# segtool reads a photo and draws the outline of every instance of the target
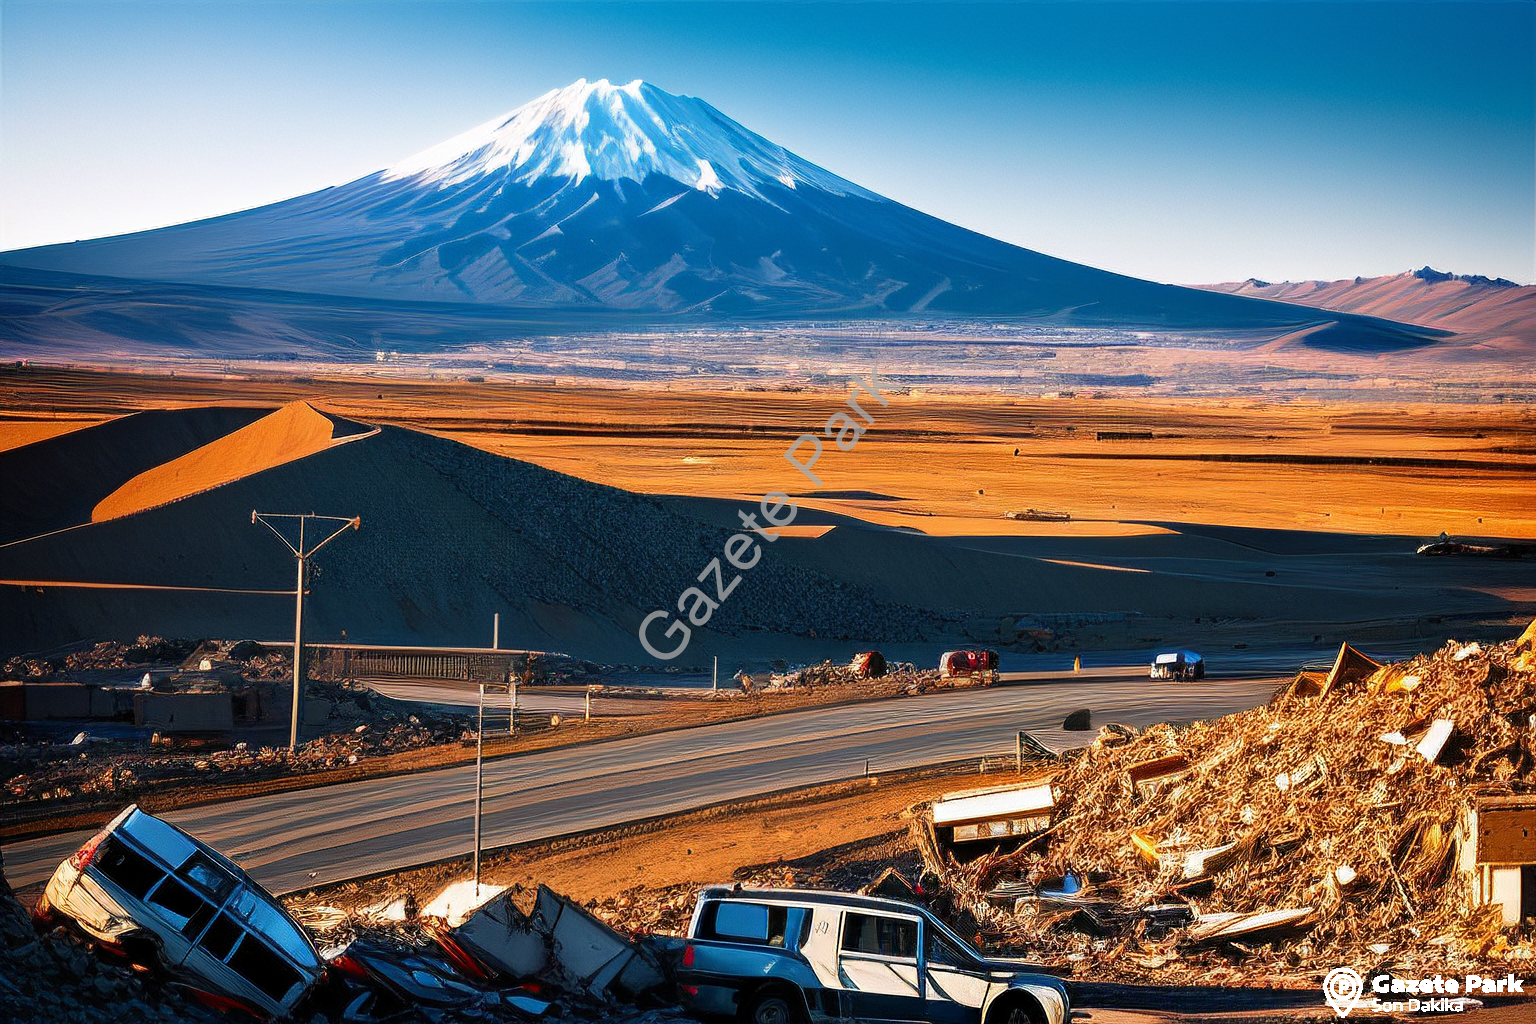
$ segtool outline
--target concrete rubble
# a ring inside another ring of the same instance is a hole
[[[1373,964],[1397,973],[1470,971],[1507,961],[1530,970],[1536,948],[1536,885],[1520,885],[1536,876],[1536,628],[1535,622],[1521,638],[1502,644],[1455,644],[1398,664],[1380,664],[1345,644],[1330,671],[1302,673],[1266,707],[1186,727],[1106,730],[1088,747],[1053,760],[1032,759],[1012,788],[953,795],[917,810],[912,832],[925,861],[992,950],[1017,950],[1078,976],[1112,968],[1119,979],[1165,984],[1254,980],[1308,984],[1339,963]],[[986,830],[999,841],[977,842]]]

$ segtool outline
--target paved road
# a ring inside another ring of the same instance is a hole
[[[1014,731],[1025,728],[1058,747],[1082,742],[1088,735],[1058,729],[1066,712],[1091,707],[1095,721],[1147,725],[1158,721],[1214,717],[1260,704],[1270,695],[1276,682],[1153,684],[1142,681],[1056,684],[963,691],[819,709],[542,752],[490,762],[485,765],[484,842],[489,847],[581,831],[791,787],[862,776],[867,758],[875,772],[1013,750]],[[280,892],[465,854],[471,846],[474,769],[472,765],[233,801],[170,813],[169,818],[232,857],[268,887]],[[6,875],[17,888],[41,883],[90,833],[76,833],[8,845],[4,852]]]
[[[594,694],[590,705],[593,716],[633,716],[677,711],[699,699],[701,687],[686,683],[678,685],[653,681],[642,686],[658,692],[658,696],[605,696]],[[477,702],[477,685],[468,682],[428,680],[367,680],[368,686],[392,698],[473,709]],[[1001,672],[998,679],[1005,684],[1075,683],[1146,679],[1148,667],[1138,664],[1084,667],[1078,675],[1062,669]],[[585,714],[585,692],[577,685],[562,687],[520,687],[518,698],[519,714],[578,716]],[[488,731],[505,730],[508,724],[508,693],[500,686],[486,689],[485,712]],[[737,692],[738,684],[729,680],[721,689]]]

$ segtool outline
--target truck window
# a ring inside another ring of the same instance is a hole
[[[848,913],[845,917],[841,949],[845,951],[911,959],[916,959],[918,930],[916,921],[870,914]]]
[[[114,837],[110,837],[103,843],[94,865],[103,875],[141,901],[164,875],[163,871],[151,861]]]
[[[781,947],[785,946],[788,917],[787,908],[740,901],[720,901],[707,904],[700,921],[699,938]]]
[[[927,937],[925,955],[929,963],[962,968],[974,966],[974,958],[966,955],[935,928],[931,926],[926,929]]]
[[[229,967],[274,1000],[281,1000],[293,986],[301,980],[299,973],[256,935],[247,934],[228,962]]]

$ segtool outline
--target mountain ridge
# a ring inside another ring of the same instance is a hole
[[[1427,266],[1397,274],[1329,281],[1267,282],[1252,277],[1244,281],[1194,286],[1208,290],[1295,303],[1323,309],[1381,317],[1454,332],[1467,338],[1492,341],[1510,339],[1527,343],[1536,342],[1536,286],[1523,285],[1500,278],[1440,272]]]

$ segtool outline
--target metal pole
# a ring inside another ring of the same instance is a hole
[[[477,900],[480,881],[482,798],[483,786],[483,732],[484,710],[484,682],[480,681],[478,692],[477,754],[476,759],[476,787],[474,813],[474,847],[473,868],[475,891],[475,896]]]
[[[713,662],[712,692],[718,692],[718,656],[714,656]]]
[[[591,685],[589,682],[586,687],[585,696],[585,707],[584,722],[590,722],[591,714]]]
[[[290,753],[296,752],[298,741],[302,711],[302,619],[306,561],[303,556],[298,556],[297,561],[296,607],[293,661],[293,687],[292,714],[290,734]]]
[[[1022,772],[1022,732],[1016,734],[1016,771]]]
[[[499,649],[499,611],[493,614],[493,634],[492,649]]]

